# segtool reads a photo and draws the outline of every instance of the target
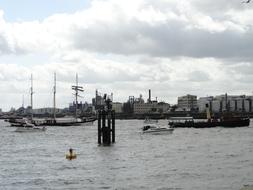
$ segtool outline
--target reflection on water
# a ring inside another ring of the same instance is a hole
[[[96,123],[92,126],[54,127],[49,128],[45,133],[14,133],[15,128],[3,127],[7,124],[0,120],[0,143],[1,151],[0,164],[0,189],[104,189],[192,189],[196,190],[211,189],[231,189],[237,190],[246,185],[253,184],[253,127],[234,128],[232,129],[222,128],[200,129],[176,129],[172,134],[164,135],[143,135],[140,131],[144,121],[138,120],[132,120],[128,121],[120,120],[116,122],[116,143],[109,147],[97,146],[97,132]],[[65,159],[65,155],[70,147],[74,148],[78,159],[70,161]],[[167,120],[161,120],[160,124],[167,124]]]

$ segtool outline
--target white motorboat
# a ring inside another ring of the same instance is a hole
[[[35,126],[34,124],[28,123],[27,122],[21,127],[16,127],[18,128],[14,131],[17,132],[41,132],[46,131],[46,127],[44,125],[43,127],[39,126]]]
[[[148,133],[153,134],[162,134],[171,133],[175,130],[172,128],[165,127],[161,127],[154,125],[147,125],[143,127],[143,133],[148,134]]]

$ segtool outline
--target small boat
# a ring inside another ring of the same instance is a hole
[[[143,130],[143,133],[148,134],[148,133],[153,134],[162,134],[171,133],[175,130],[173,128],[165,127],[160,127],[156,125],[147,125],[145,126],[144,126],[142,130]]]
[[[20,118],[16,119],[9,119],[5,121],[9,122],[11,127],[22,127],[23,123],[24,125],[28,119],[24,118]]]
[[[41,132],[46,131],[46,127],[44,126],[42,127],[36,126],[33,124],[25,122],[27,123],[23,124],[22,123],[22,127],[16,127],[18,128],[14,131],[17,132]]]

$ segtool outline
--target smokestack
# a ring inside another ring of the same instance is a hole
[[[149,102],[151,102],[151,89],[149,89]]]
[[[228,97],[226,92],[225,94],[225,108],[227,112],[228,110]]]

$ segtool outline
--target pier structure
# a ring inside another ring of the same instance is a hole
[[[104,97],[106,104],[106,105],[103,110],[99,110],[98,115],[98,144],[101,145],[101,144],[109,146],[111,143],[115,143],[115,112],[116,111],[112,110],[112,105],[111,103],[112,101],[105,93]]]

